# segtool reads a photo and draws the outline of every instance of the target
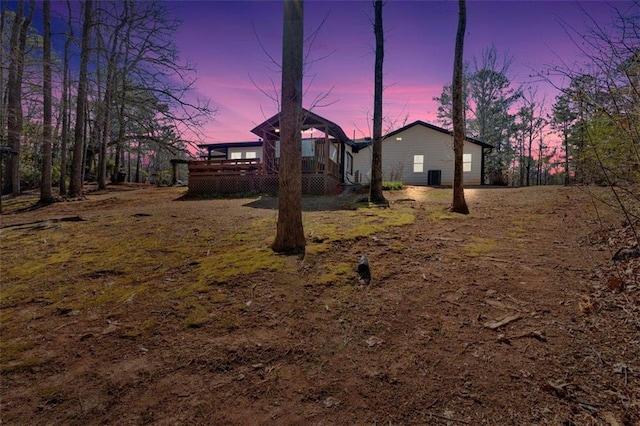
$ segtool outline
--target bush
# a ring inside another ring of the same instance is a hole
[[[400,190],[404,187],[402,181],[383,181],[382,185],[384,190],[392,191],[393,190]]]

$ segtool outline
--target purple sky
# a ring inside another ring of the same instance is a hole
[[[277,112],[277,105],[251,82],[273,94],[272,82],[280,86],[280,72],[261,47],[258,38],[270,55],[279,62],[281,55],[282,5],[280,1],[169,1],[168,5],[184,23],[176,38],[182,57],[198,64],[198,94],[208,97],[219,112],[206,127],[204,133],[206,142],[255,140],[249,129]],[[305,34],[312,34],[325,19],[310,53],[313,62],[306,71],[304,84],[309,86],[302,104],[308,108],[319,94],[333,88],[324,104],[334,102],[329,106],[313,108],[315,112],[341,125],[349,136],[370,136],[369,124],[373,101],[373,34],[371,20],[373,9],[371,1],[310,1],[305,2]],[[388,0],[384,9],[385,48],[384,115],[401,125],[406,115],[409,123],[418,119],[436,123],[437,104],[432,100],[451,79],[455,36],[457,23],[457,2]],[[493,43],[501,53],[507,52],[515,57],[510,76],[515,83],[527,83],[533,72],[561,59],[571,64],[578,56],[578,49],[567,35],[562,21],[578,29],[586,28],[582,8],[598,21],[609,22],[610,10],[606,3],[593,1],[467,1],[467,33],[465,41],[465,60],[470,60]],[[547,84],[541,84],[539,92],[549,91],[551,100],[555,94]]]

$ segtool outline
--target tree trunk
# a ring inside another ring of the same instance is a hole
[[[125,136],[125,110],[127,94],[127,70],[125,65],[120,74],[121,79],[120,90],[120,94],[118,116],[118,136],[116,142],[114,161],[114,167],[112,173],[112,182],[118,182],[120,170],[123,167],[121,159]],[[130,43],[132,27],[129,25],[125,34],[123,42],[125,46],[123,61],[124,65],[130,62],[130,55],[131,43]],[[123,4],[125,8],[125,15],[130,14],[130,2],[126,0]],[[127,177],[131,176],[130,169]]]
[[[51,59],[51,23],[50,0],[44,0],[43,4],[44,24],[43,57],[44,61],[43,66],[43,111],[44,115],[43,120],[43,137],[42,154],[43,158],[41,182],[40,203],[50,203],[53,201],[52,186],[52,82]]]
[[[17,115],[21,114],[21,110],[19,98],[20,94],[19,80],[16,79],[19,44],[20,24],[24,10],[24,1],[20,0],[16,9],[12,26],[9,45],[9,60],[7,88],[7,143],[10,148],[16,152],[19,152],[20,132],[17,128],[19,119]],[[19,161],[17,154],[16,156],[7,156],[4,180],[4,187],[1,193],[12,193],[14,190],[14,170],[20,170],[16,167]],[[15,107],[17,102],[18,108]]]
[[[284,0],[281,106],[280,121],[281,153],[279,173],[278,216],[276,237],[271,247],[273,251],[280,253],[304,255],[305,249],[305,240],[302,221],[301,142],[303,55],[303,0]]]
[[[127,18],[128,8],[125,8],[125,14],[122,18],[122,20],[116,27],[111,37],[107,67],[106,85],[103,106],[103,121],[102,125],[103,131],[100,141],[100,145],[98,175],[98,185],[99,189],[105,189],[107,182],[107,148],[111,131],[112,112],[112,106],[116,85],[117,58],[122,42],[120,33],[127,23]]]
[[[6,135],[6,129],[7,109],[5,93],[6,86],[5,77],[5,67],[0,67],[0,140],[5,141]],[[0,34],[5,34],[5,20],[7,4],[7,0],[1,0],[0,13]],[[0,49],[0,64],[5,64],[5,49]],[[4,189],[0,188],[0,192]],[[0,161],[2,161],[1,157]]]
[[[34,1],[30,1],[29,15],[24,18],[24,1],[20,0],[15,14],[10,41],[10,60],[8,73],[7,92],[7,132],[8,146],[18,154],[7,157],[7,162],[5,186],[13,195],[21,194],[20,181],[20,148],[23,123],[22,100],[22,81],[24,66],[24,58],[27,34],[35,7]]]
[[[140,140],[138,140],[138,143],[136,151],[136,156],[135,177],[135,181],[136,183],[140,182],[140,172],[141,164],[142,148],[142,144]]]
[[[382,136],[383,92],[383,70],[384,48],[382,9],[383,5],[382,0],[374,0],[374,7],[375,14],[374,23],[374,31],[376,44],[375,53],[374,78],[374,103],[373,128],[372,174],[370,184],[370,202],[378,204],[388,204],[383,194],[382,159]]]
[[[83,156],[85,117],[85,113],[87,97],[87,71],[89,52],[89,40],[91,31],[92,11],[92,0],[87,0],[84,5],[85,10],[82,34],[81,51],[81,57],[78,86],[77,95],[76,120],[74,134],[74,143],[73,156],[71,168],[71,176],[69,188],[69,196],[73,198],[82,195],[83,173]]]
[[[530,176],[532,161],[532,156],[533,134],[533,128],[534,124],[535,123],[531,122],[531,127],[529,131],[528,148],[526,166],[526,187],[530,186]]]
[[[453,116],[454,154],[454,174],[453,201],[449,211],[464,214],[468,214],[469,210],[464,197],[463,176],[463,153],[465,134],[463,94],[463,57],[464,39],[466,28],[466,5],[465,0],[459,0],[459,7],[458,26],[456,38],[452,87]]]
[[[568,131],[565,126],[563,130],[563,142],[565,154],[565,162],[564,164],[565,168],[564,185],[569,185],[570,183],[569,166],[569,159],[568,136]]]
[[[71,22],[72,17],[71,6],[69,0],[67,0],[68,22],[68,28],[69,32],[65,40],[64,51],[62,101],[62,125],[60,151],[60,195],[67,195],[66,181],[67,175],[67,145],[69,136],[70,122],[70,69],[69,64],[70,60],[69,49],[71,43],[73,39],[73,26]]]

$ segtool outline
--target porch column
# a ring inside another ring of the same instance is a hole
[[[346,149],[344,141],[340,141],[340,159],[339,163],[340,179],[340,183],[345,183],[345,171],[346,163],[345,159],[346,155]]]
[[[324,126],[323,131],[324,131],[325,139],[324,143],[325,159],[324,169],[323,174],[326,176],[328,173],[329,164],[330,158],[329,139],[328,130],[327,126]]]
[[[177,181],[178,167],[178,161],[174,160],[171,160],[172,168],[172,185],[176,185]]]

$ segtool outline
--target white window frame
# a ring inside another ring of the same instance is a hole
[[[245,153],[245,159],[256,159],[257,157],[257,152],[253,151],[248,151],[246,152]]]
[[[463,172],[471,172],[472,170],[472,154],[470,153],[464,153],[463,156]]]
[[[414,155],[413,158],[413,173],[424,173],[424,155]]]
[[[242,152],[237,152],[237,151],[235,152],[230,152],[229,155],[229,159],[231,160],[235,160],[242,159]]]
[[[338,161],[338,151],[336,147],[330,142],[331,143],[330,148],[329,158],[335,163],[339,162]]]

